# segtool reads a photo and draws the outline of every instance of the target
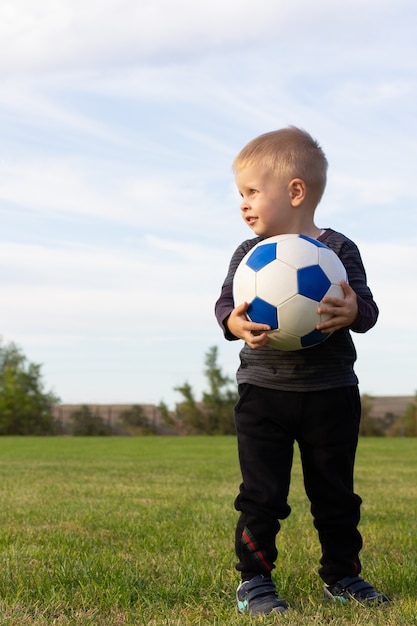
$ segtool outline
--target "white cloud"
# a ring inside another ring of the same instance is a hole
[[[168,173],[164,181],[164,176],[140,178],[140,171],[134,179],[133,172],[123,177],[120,166],[110,163],[80,159],[69,159],[63,155],[58,158],[41,158],[29,160],[22,158],[3,164],[0,173],[0,197],[5,203],[52,215],[61,214],[92,216],[101,219],[121,220],[128,223],[145,225],[154,223],[157,213],[162,223],[192,224],[193,218],[192,212],[187,209],[196,200],[196,190],[184,186],[183,181],[174,185]]]
[[[5,82],[0,93],[0,110],[9,121],[22,121],[47,133],[53,129],[59,128],[61,134],[63,129],[83,134],[88,137],[117,144],[130,145],[128,137],[121,135],[90,116],[75,111],[61,102],[56,102],[51,94],[55,87],[55,81],[53,76],[47,81],[24,81],[14,80]]]
[[[4,0],[0,12],[0,41],[7,54],[0,55],[4,60],[0,67],[3,72],[15,72],[20,70],[77,66],[81,68],[108,65],[132,64],[150,59],[168,61],[173,55],[180,57],[191,50],[193,54],[230,50],[237,46],[244,47],[279,39],[287,45],[320,32],[318,41],[337,42],[348,37],[353,28],[363,38],[369,37],[369,23],[372,18],[372,29],[379,33],[382,19],[389,16],[392,22],[401,18],[405,7],[409,10],[409,2],[394,1],[356,0],[345,6],[326,0],[314,5],[305,0],[299,0],[290,4],[268,0],[248,0],[221,2],[217,0],[207,3],[184,0],[145,0],[141,2],[105,0],[89,3],[78,0],[38,0],[35,4],[29,0]]]
[[[213,257],[223,254],[200,245],[168,241],[153,237],[147,237],[135,247],[129,246],[128,250],[74,246],[46,248],[38,245],[4,244],[0,247],[0,261],[5,273],[13,277],[12,281],[3,280],[2,295],[4,303],[2,322],[9,334],[20,334],[32,327],[34,334],[88,333],[107,333],[110,327],[118,334],[143,333],[150,322],[156,327],[172,323],[174,328],[186,323],[188,330],[195,332],[200,324],[212,318],[213,302],[219,288],[219,282],[214,280],[210,271]]]

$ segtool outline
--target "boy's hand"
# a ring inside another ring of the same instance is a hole
[[[271,330],[270,325],[256,323],[248,320],[246,313],[249,305],[245,302],[234,309],[231,313],[227,321],[227,325],[230,332],[235,336],[245,341],[253,349],[259,348],[267,345],[269,338],[265,331]]]
[[[330,333],[345,327],[351,326],[357,317],[358,311],[357,298],[356,294],[350,286],[345,281],[341,281],[341,286],[344,293],[344,299],[327,297],[323,299],[324,306],[318,308],[318,313],[333,315],[328,321],[318,324],[315,328],[325,333]]]

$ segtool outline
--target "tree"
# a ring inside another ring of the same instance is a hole
[[[78,409],[74,410],[69,416],[72,423],[71,434],[75,436],[106,436],[112,434],[112,429],[105,422],[101,416],[96,413],[94,413],[88,405],[83,405]]]
[[[229,388],[233,380],[223,373],[217,362],[218,356],[218,347],[212,346],[205,355],[205,368],[204,372],[208,382],[209,390],[203,393],[201,401],[196,401],[192,387],[188,382],[174,389],[182,394],[183,400],[177,404],[174,414],[170,414],[165,405],[161,404],[160,409],[162,418],[169,426],[175,426],[177,434],[234,434],[234,407],[238,398],[237,390]]]
[[[151,423],[141,405],[133,405],[132,407],[121,412],[119,418],[120,423],[122,428],[124,428],[132,434],[139,435],[147,435],[156,433],[155,425]]]
[[[217,362],[218,356],[218,350],[216,346],[212,346],[206,354],[205,361],[206,368],[205,371],[209,386],[208,392],[203,393],[203,405],[207,415],[208,426],[209,433],[235,434],[234,417],[234,407],[238,399],[238,396],[236,388],[231,389],[232,379],[223,373]]]
[[[193,391],[190,385],[186,382],[181,386],[174,389],[181,393],[184,399],[181,403],[177,404],[176,411],[176,418],[180,434],[207,434],[207,421],[202,406],[195,400]]]
[[[51,407],[60,400],[51,392],[45,392],[42,380],[40,364],[30,363],[15,343],[4,344],[0,338],[0,435],[43,435],[55,433],[55,425]]]
[[[176,434],[180,434],[178,431],[179,424],[178,423],[176,412],[170,411],[168,406],[165,402],[161,401],[158,407],[162,422],[170,429],[175,430]]]
[[[417,393],[416,391],[414,400],[407,405],[404,415],[400,416],[389,430],[389,434],[392,436],[411,437],[417,437]]]

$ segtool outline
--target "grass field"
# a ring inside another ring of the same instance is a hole
[[[321,581],[316,573],[320,551],[303,488],[298,456],[295,461],[290,499],[293,514],[284,522],[278,544],[280,555],[274,575],[280,595],[288,601],[292,609],[285,615],[255,619],[237,616],[234,598],[238,577],[234,569],[233,536],[236,517],[232,504],[240,480],[234,437],[168,438],[0,438],[0,545],[0,625],[20,626],[53,624],[61,626],[73,625],[118,626],[124,625],[169,626],[203,625],[222,626],[281,623],[287,625],[366,625],[411,626],[417,623],[417,439],[361,439],[359,447],[355,490],[364,498],[361,527],[365,542],[363,553],[364,576],[391,597],[392,603],[387,609],[365,608],[358,605],[339,606],[323,600]]]

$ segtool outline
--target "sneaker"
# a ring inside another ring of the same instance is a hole
[[[266,578],[261,574],[256,576],[249,581],[242,582],[238,587],[236,593],[237,606],[239,614],[259,615],[263,614],[265,615],[272,612],[283,613],[288,609],[288,605],[277,597],[275,586],[270,578]]]
[[[344,603],[344,604],[353,599],[363,603],[380,604],[388,604],[389,600],[385,595],[376,591],[372,585],[359,576],[353,577],[346,577],[332,585],[324,584],[324,593],[327,598]]]

